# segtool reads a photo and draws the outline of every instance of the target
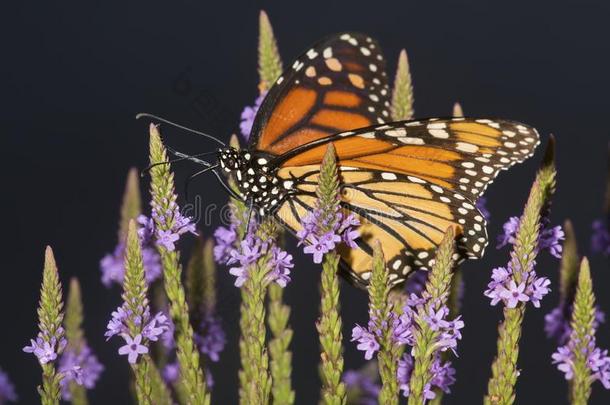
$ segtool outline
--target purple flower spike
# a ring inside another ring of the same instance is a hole
[[[133,339],[128,335],[123,335],[126,344],[118,349],[118,353],[121,355],[128,355],[128,362],[131,364],[135,364],[139,355],[143,354],[147,354],[149,351],[146,346],[141,344],[142,340],[142,335],[138,333]]]

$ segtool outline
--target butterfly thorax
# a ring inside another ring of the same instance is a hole
[[[259,209],[261,215],[265,215],[273,212],[281,205],[281,202],[290,190],[286,188],[286,182],[281,183],[276,174],[277,170],[270,167],[269,162],[271,160],[266,157],[243,150],[237,150],[230,147],[219,150],[218,158],[221,168],[235,179],[239,195],[244,201],[251,202]]]

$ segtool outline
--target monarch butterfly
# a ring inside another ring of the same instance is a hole
[[[301,229],[301,219],[315,207],[315,192],[321,161],[330,142],[334,144],[342,186],[341,203],[343,208],[354,213],[361,221],[358,249],[340,249],[345,276],[357,285],[366,286],[371,275],[372,245],[377,238],[382,243],[392,284],[398,284],[416,269],[428,269],[433,263],[434,252],[448,226],[454,226],[458,232],[456,260],[481,257],[487,244],[486,222],[474,203],[499,172],[530,157],[540,141],[536,129],[520,123],[504,120],[460,118],[434,118],[389,123],[390,94],[384,60],[377,42],[366,35],[355,33],[342,33],[323,40],[300,56],[276,81],[267,94],[254,120],[248,146],[240,151],[226,146],[218,151],[219,166],[236,179],[240,198],[251,203],[264,215],[273,215],[293,233]]]

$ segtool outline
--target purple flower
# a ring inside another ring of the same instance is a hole
[[[167,316],[161,312],[158,312],[144,327],[142,330],[142,336],[151,341],[156,341],[165,333],[169,331],[169,321]]]
[[[122,335],[124,339],[126,344],[118,349],[118,353],[121,355],[128,355],[128,362],[131,364],[135,364],[139,355],[143,354],[147,354],[149,352],[148,347],[142,344],[142,335],[138,333],[133,339],[128,335]]]
[[[171,230],[159,230],[157,233],[157,244],[162,246],[169,251],[175,251],[175,244],[179,239],[179,235]]]
[[[62,398],[68,402],[71,398],[71,393],[69,388],[70,382],[74,381],[78,384],[83,386],[87,389],[93,389],[99,377],[104,368],[100,363],[89,347],[85,344],[78,353],[72,349],[66,350],[62,355],[59,361],[59,370],[63,375],[61,382],[61,388]]]
[[[499,249],[509,244],[514,244],[515,240],[515,236],[519,228],[519,217],[514,216],[509,218],[509,219],[503,226],[503,233],[498,236],[498,240],[497,249]]]
[[[336,245],[342,242],[350,248],[357,248],[355,241],[359,236],[357,228],[360,224],[357,218],[352,214],[345,216],[338,207],[336,211],[330,214],[322,212],[319,207],[304,217],[301,223],[301,229],[296,233],[299,240],[298,245],[305,244],[304,253],[308,254],[312,254],[314,263],[318,264],[322,262],[323,255],[335,249]]]
[[[43,365],[56,360],[58,354],[62,352],[66,345],[66,340],[62,337],[59,341],[54,337],[49,338],[41,333],[39,333],[36,340],[30,339],[31,345],[23,347],[23,351],[27,353],[32,353],[37,357],[40,364]],[[61,335],[63,332],[57,334]]]
[[[399,385],[399,389],[403,392],[403,396],[408,397],[410,393],[410,387],[409,385],[414,363],[412,356],[407,353],[406,352],[398,362],[397,373],[397,378]]]
[[[447,307],[441,307],[437,312],[432,308],[429,309],[429,312],[425,319],[432,331],[437,331],[447,328],[450,324],[444,319],[448,314],[449,312]]]
[[[256,99],[254,105],[245,107],[241,114],[240,131],[242,135],[246,141],[249,139],[254,120],[259,109],[265,97],[266,92],[262,92]]]
[[[107,337],[107,341],[113,336],[115,335],[128,333],[128,328],[125,323],[128,315],[128,312],[121,306],[111,313],[111,319],[108,323],[107,330],[104,335]]]
[[[552,355],[553,364],[557,364],[557,369],[565,373],[565,380],[571,380],[573,377],[573,365],[572,354],[571,349],[567,346],[562,346],[554,353]]]
[[[18,398],[17,397],[14,387],[7,374],[0,369],[0,404],[10,401],[12,402],[16,402]]]
[[[551,282],[548,278],[544,277],[536,278],[534,273],[534,282],[530,284],[527,294],[534,307],[539,308],[540,306],[540,301],[544,296],[550,292],[550,288],[548,288]]]
[[[376,339],[375,335],[369,331],[369,330],[358,325],[356,325],[352,330],[352,337],[351,342],[358,341],[357,349],[365,352],[365,359],[370,360],[374,354],[379,350],[380,346]]]
[[[561,226],[554,226],[556,227],[546,228],[541,230],[539,238],[539,249],[542,250],[547,249],[551,255],[557,258],[561,258],[562,254],[562,242],[565,238],[565,234]]]
[[[166,364],[162,371],[162,376],[165,382],[169,383],[173,383],[177,381],[180,375],[180,367],[178,361],[177,361],[170,363]]]
[[[432,377],[429,384],[425,385],[423,394],[425,398],[429,400],[435,398],[435,389],[439,389],[446,393],[450,393],[450,387],[455,381],[455,370],[449,361],[443,363],[440,358],[437,351],[430,366],[430,372]],[[413,357],[406,352],[398,362],[397,377],[400,389],[403,393],[403,396],[408,397],[410,393],[410,388],[409,386],[414,364]]]
[[[518,286],[514,280],[510,280],[507,287],[503,285],[501,290],[499,294],[502,299],[505,300],[505,303],[508,308],[515,308],[519,302],[526,302],[530,300],[529,296],[524,293],[526,286],[525,282],[521,282]]]
[[[546,217],[542,217],[541,222],[537,250],[548,250],[550,254],[558,258],[561,258],[562,252],[562,242],[565,238],[565,234],[561,226],[549,227],[548,225],[549,221]],[[498,236],[498,243],[497,248],[499,249],[509,244],[514,244],[520,221],[518,217],[511,217],[503,226],[503,233]]]
[[[227,264],[227,263],[231,256],[231,252],[234,248],[235,241],[237,240],[236,225],[232,224],[229,228],[223,227],[222,226],[217,228],[214,233],[214,237],[216,242],[214,248],[214,257],[216,262],[220,264]]]
[[[406,280],[404,289],[407,295],[413,294],[420,295],[422,291],[424,291],[425,287],[428,277],[428,271],[424,270],[417,270],[411,275]]]
[[[593,234],[591,238],[591,248],[594,253],[600,253],[606,256],[610,256],[610,217],[607,221],[599,220],[594,221],[592,226],[593,228]]]
[[[122,284],[124,279],[125,270],[124,263],[125,247],[124,243],[119,243],[116,247],[113,253],[108,254],[103,257],[100,262],[100,269],[102,273],[102,282],[106,287],[110,287],[113,283]],[[147,239],[146,225],[140,228],[138,232],[142,246],[142,253],[143,265],[145,272],[146,281],[150,284],[160,277],[162,273],[162,268],[159,255],[154,247],[150,243],[150,239]]]
[[[487,198],[482,196],[478,198],[475,205],[478,210],[485,219],[485,220],[489,222],[491,217],[490,212],[487,207]]]
[[[168,209],[163,213],[162,210],[155,202],[152,202],[151,216],[155,223],[164,224],[166,225],[171,223],[171,229],[164,230],[160,229],[154,229],[154,234],[156,238],[155,243],[159,246],[163,246],[167,251],[175,251],[175,243],[179,240],[180,236],[187,232],[196,235],[195,225],[190,217],[183,216],[180,211],[179,207],[175,202],[171,202]],[[150,224],[149,220],[146,224]]]
[[[248,277],[249,267],[257,261],[262,255],[265,248],[261,240],[253,235],[248,235],[240,244],[240,250],[231,250],[231,256],[227,263],[228,264],[234,264],[238,263],[239,265],[230,268],[229,273],[237,277],[235,284],[236,287],[240,287],[244,284]]]
[[[295,265],[292,263],[293,257],[285,251],[273,245],[272,250],[272,257],[270,262],[271,270],[268,275],[269,281],[273,281],[282,287],[286,287],[287,283],[291,281],[290,274],[291,270]]]
[[[321,263],[324,255],[334,248],[335,244],[324,235],[321,237],[317,237],[313,235],[310,235],[309,238],[310,245],[304,247],[304,253],[313,255],[313,261],[317,264]]]
[[[226,344],[226,336],[224,331],[222,328],[220,318],[216,317],[210,315],[210,316],[205,317],[200,326],[200,333],[196,335],[196,341],[201,352],[207,355],[211,361],[216,362],[219,360],[219,355],[223,350]]]
[[[364,372],[355,370],[347,370],[344,374],[342,379],[348,391],[354,391],[357,395],[357,402],[349,402],[359,405],[378,405],[378,397],[381,387],[368,375]],[[350,397],[349,393],[347,397]]]
[[[566,305],[564,302],[545,315],[545,331],[548,338],[553,339],[560,345],[564,345],[569,339],[571,332],[570,321],[572,310],[572,305]],[[605,322],[605,314],[599,307],[595,307],[595,314],[593,324],[593,329],[596,331],[600,324]]]

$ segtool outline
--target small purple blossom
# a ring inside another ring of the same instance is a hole
[[[355,370],[347,370],[344,374],[342,378],[348,392],[353,391],[357,397],[357,402],[353,402],[354,404],[361,405],[377,405],[379,392],[381,391],[381,387],[368,375],[364,372]]]
[[[517,285],[513,279],[508,282],[508,286],[502,285],[499,293],[500,297],[504,300],[506,307],[511,308],[515,308],[519,302],[526,302],[530,299],[528,295],[524,294],[526,287],[525,281]]]
[[[498,236],[498,240],[497,249],[499,249],[509,244],[514,244],[515,240],[515,236],[519,228],[519,218],[515,216],[509,218],[509,220],[503,224],[503,233]]]
[[[118,353],[121,355],[128,355],[128,361],[130,364],[134,364],[137,362],[138,356],[143,354],[147,354],[149,351],[148,347],[142,344],[142,336],[143,335],[139,334],[132,338],[128,335],[121,335],[124,339],[126,344],[118,349]]]
[[[455,381],[455,370],[452,366],[450,361],[442,362],[437,352],[430,367],[431,378],[430,383],[425,386],[423,394],[426,400],[434,399],[436,395],[434,390],[439,389],[446,393],[450,393],[450,387]],[[399,387],[402,392],[404,397],[410,396],[410,388],[409,386],[414,364],[413,358],[410,354],[405,353],[398,363],[397,376]]]
[[[226,264],[231,257],[231,252],[234,248],[234,244],[237,239],[236,225],[232,224],[229,228],[221,226],[216,229],[214,233],[215,242],[214,251],[214,257],[216,262],[220,264]]]
[[[7,374],[0,369],[0,404],[10,401],[12,402],[16,402],[18,398],[16,394],[15,389]]]
[[[375,334],[369,331],[369,329],[364,328],[360,325],[356,325],[352,330],[352,342],[356,341],[358,342],[357,349],[365,352],[365,359],[369,361],[378,350],[379,350],[380,346],[376,338]]]
[[[43,365],[56,360],[59,354],[63,352],[67,342],[63,337],[58,341],[56,337],[49,337],[42,333],[39,333],[35,340],[33,339],[30,340],[30,346],[25,346],[23,349],[24,352],[34,354],[37,358],[40,364]],[[57,335],[62,335],[63,331],[58,331]]]
[[[156,228],[154,230],[155,242],[158,246],[162,246],[169,251],[175,251],[175,244],[180,238],[180,236],[186,233],[197,234],[192,218],[184,216],[180,211],[179,206],[173,201],[169,204],[169,208],[164,211],[154,202],[151,203],[152,209],[151,216],[155,223],[164,224],[166,225],[171,223],[171,229],[164,230]]]
[[[267,92],[263,92],[257,97],[253,106],[246,106],[241,114],[240,131],[243,137],[246,141],[249,139],[251,130],[254,122],[255,117],[265,97],[266,93]]]
[[[545,316],[545,331],[548,338],[553,339],[560,345],[565,345],[569,338],[571,333],[570,321],[572,310],[572,305],[560,304],[560,305],[547,314]],[[600,324],[605,323],[605,313],[598,307],[596,307],[593,325],[594,330],[597,330]]]
[[[146,281],[150,284],[160,277],[162,273],[162,269],[160,257],[152,243],[152,234],[154,227],[153,221],[142,215],[138,217],[139,228],[138,233],[142,249],[142,258]],[[108,254],[103,257],[100,262],[100,269],[102,273],[102,282],[106,287],[110,287],[113,283],[122,284],[124,279],[125,271],[124,263],[125,259],[125,244],[121,242],[116,247],[114,252]]]
[[[595,339],[592,339],[587,350],[587,365],[594,380],[599,380],[606,389],[610,389],[610,358],[607,350],[602,350],[595,346]],[[570,340],[566,345],[559,347],[557,351],[552,354],[553,364],[556,364],[558,369],[563,372],[566,380],[571,380],[574,376],[574,341]]]
[[[426,282],[428,278],[429,272],[425,270],[417,270],[407,278],[404,289],[406,294],[409,295],[413,294],[420,295],[424,291]]]
[[[517,284],[514,278],[514,273],[511,267],[511,262],[508,267],[499,267],[492,270],[492,278],[484,295],[491,299],[491,305],[494,306],[501,301],[509,308],[515,308],[521,302],[531,302],[536,308],[540,308],[540,300],[550,292],[550,280],[545,277],[538,277],[535,271],[531,270],[524,272],[523,281]]]
[[[291,269],[295,266],[292,262],[293,258],[292,255],[276,246],[272,246],[272,257],[270,262],[271,270],[267,276],[269,281],[273,281],[282,287],[286,287],[287,283],[291,281],[290,275]]]
[[[129,362],[133,364],[136,360],[138,355],[145,353],[141,347],[148,349],[146,345],[150,341],[157,341],[161,338],[163,342],[168,338],[164,337],[169,333],[171,325],[169,318],[164,313],[160,312],[151,317],[150,313],[150,309],[146,301],[142,310],[142,315],[134,319],[134,323],[141,328],[136,336],[132,338],[128,323],[128,319],[131,315],[130,311],[125,309],[125,303],[112,312],[112,316],[107,326],[107,331],[104,333],[108,341],[112,336],[119,335],[128,343],[119,349],[119,354],[123,355],[127,353]]]
[[[357,227],[361,224],[353,214],[344,215],[337,206],[337,211],[333,214],[329,215],[323,212],[318,208],[304,217],[301,223],[302,228],[296,233],[299,240],[298,245],[305,245],[303,250],[305,254],[312,254],[314,263],[318,264],[322,262],[323,256],[327,253],[335,249],[339,243],[343,243],[351,248],[358,248],[355,240],[360,236]]]
[[[610,256],[610,217],[607,221],[599,220],[594,221],[592,226],[593,232],[591,239],[591,248],[594,253],[598,253],[602,254],[606,256]]]
[[[142,336],[151,341],[156,341],[165,333],[169,331],[169,321],[167,316],[161,312],[159,312],[146,324],[142,330]]]
[[[561,258],[562,252],[562,242],[565,238],[565,234],[561,226],[549,227],[547,218],[542,218],[541,223],[538,241],[538,250],[548,250],[550,254],[557,258]],[[503,233],[498,236],[498,241],[497,248],[499,249],[509,244],[513,245],[519,228],[519,217],[512,216],[503,226]]]
[[[234,265],[229,269],[229,273],[237,277],[234,286],[241,287],[248,278],[250,269],[260,258],[268,254],[271,256],[268,264],[269,270],[266,276],[267,282],[275,282],[282,287],[285,287],[290,280],[290,269],[294,267],[292,260],[292,256],[275,245],[275,241],[272,239],[268,241],[262,241],[253,231],[249,231],[245,238],[240,242],[239,249],[231,248],[228,252],[230,257],[227,261],[227,265]],[[251,229],[255,228],[251,225]]]
[[[94,388],[97,381],[104,368],[92,351],[87,345],[84,345],[78,353],[71,349],[66,350],[62,355],[59,361],[59,370],[63,375],[61,382],[61,390],[62,398],[68,402],[71,398],[71,393],[69,387],[72,381],[88,389]]]
[[[237,277],[235,283],[235,287],[240,287],[244,284],[248,277],[249,271],[249,267],[255,263],[262,255],[264,250],[262,241],[253,235],[248,235],[245,239],[240,242],[240,249],[238,250],[234,249],[230,251],[231,256],[227,263],[228,264],[240,264],[230,268],[229,273]]]
[[[204,318],[200,326],[200,332],[196,334],[195,339],[201,353],[206,354],[209,359],[214,362],[219,361],[219,355],[223,350],[226,344],[226,336],[221,324],[221,319],[210,315]]]

